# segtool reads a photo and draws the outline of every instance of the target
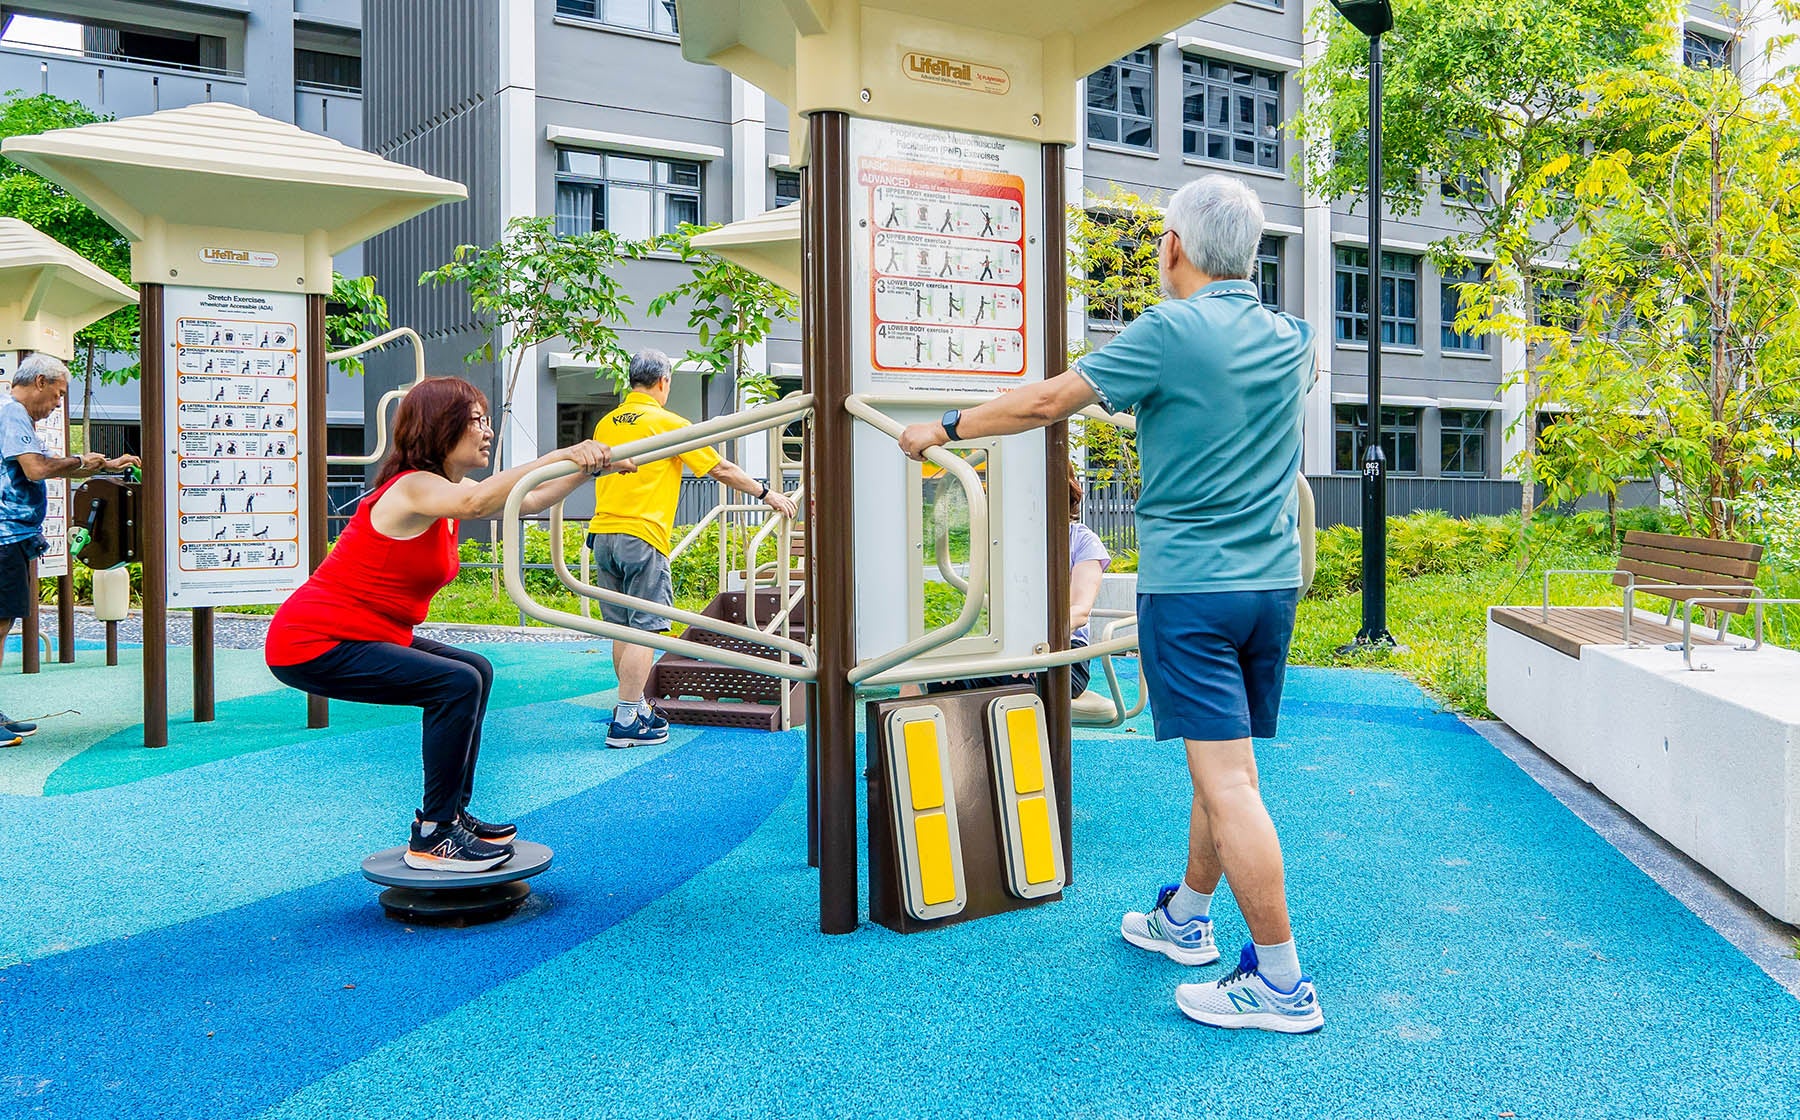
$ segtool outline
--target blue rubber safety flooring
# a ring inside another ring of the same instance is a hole
[[[1282,836],[1302,963],[1317,982],[1328,1026],[1308,1038],[1209,1030],[1179,1016],[1174,985],[1220,978],[1245,930],[1226,888],[1214,904],[1226,964],[1189,970],[1121,942],[1118,919],[1180,873],[1190,790],[1179,750],[1135,729],[1078,735],[1075,751],[1074,882],[1060,903],[907,937],[871,925],[837,938],[817,932],[817,875],[804,865],[804,735],[681,728],[665,748],[606,751],[604,697],[531,699],[529,685],[593,672],[595,657],[515,646],[505,667],[528,685],[488,717],[478,806],[557,851],[526,909],[500,924],[458,931],[404,926],[384,919],[356,865],[366,852],[398,841],[419,781],[414,725],[344,718],[344,729],[276,735],[256,696],[238,710],[243,749],[55,795],[0,798],[0,1117],[154,1118],[1003,1117],[1786,1117],[1800,1115],[1800,1004],[1471,731],[1393,675],[1293,670],[1278,739],[1258,744],[1261,785]]]

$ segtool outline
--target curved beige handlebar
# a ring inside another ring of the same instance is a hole
[[[976,472],[959,456],[935,447],[925,452],[925,459],[949,472],[963,488],[968,498],[971,548],[968,587],[961,610],[954,620],[890,651],[854,665],[846,675],[851,685],[873,680],[891,668],[962,637],[977,623],[988,591],[989,537],[986,493]],[[894,439],[899,439],[905,427],[876,409],[864,397],[852,396],[844,401],[847,412]],[[928,675],[917,679],[942,679]]]
[[[561,504],[551,509],[553,569],[565,587],[583,597],[648,611],[692,626],[784,652],[800,660],[797,665],[660,634],[646,632],[543,606],[530,597],[523,584],[523,502],[536,486],[581,470],[573,462],[556,462],[532,470],[509,491],[504,512],[504,562],[502,572],[505,589],[523,614],[544,622],[604,638],[646,646],[744,670],[803,683],[817,678],[816,656],[810,647],[790,639],[587,584],[570,575],[561,547]],[[613,455],[647,462],[665,459],[707,444],[787,422],[812,410],[812,395],[803,393],[776,403],[616,446]]]
[[[374,451],[367,455],[355,456],[327,456],[327,465],[347,465],[368,466],[379,462],[386,455],[388,436],[387,409],[389,404],[397,401],[426,377],[423,343],[419,335],[411,327],[398,327],[354,347],[328,353],[326,357],[327,364],[357,356],[401,338],[407,338],[411,343],[414,357],[415,375],[411,383],[389,391],[380,398],[374,411],[377,424],[377,443]]]

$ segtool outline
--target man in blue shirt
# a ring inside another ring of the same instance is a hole
[[[62,362],[48,355],[35,353],[26,357],[11,378],[10,394],[0,398],[0,661],[14,620],[37,608],[32,580],[32,563],[48,546],[41,533],[47,510],[47,478],[84,478],[100,471],[138,464],[138,457],[127,455],[113,459],[91,452],[78,457],[52,457],[36,432],[36,424],[53,413],[65,400],[69,382],[69,372]],[[36,731],[36,725],[0,715],[0,747],[13,746]]]
[[[901,448],[915,458],[945,443],[1023,432],[1057,422],[1095,403],[1135,414],[1143,476],[1137,516],[1140,549],[1138,613],[1142,669],[1158,740],[1183,739],[1194,789],[1184,881],[1163,887],[1147,913],[1126,913],[1120,931],[1127,941],[1188,966],[1218,961],[1210,916],[1211,895],[1226,877],[1252,934],[1234,971],[1216,983],[1180,985],[1175,996],[1182,1013],[1208,1025],[1306,1033],[1324,1025],[1314,986],[1299,965],[1288,916],[1281,848],[1260,794],[1251,738],[1273,737],[1301,580],[1295,477],[1300,468],[1302,403],[1316,376],[1311,326],[1263,307],[1249,277],[1265,221],[1259,200],[1245,183],[1209,175],[1181,188],[1170,201],[1158,253],[1165,300],[1140,315],[1118,337],[1059,376],[905,431]]]

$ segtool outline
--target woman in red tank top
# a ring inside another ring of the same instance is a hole
[[[276,613],[267,639],[266,660],[276,679],[308,693],[364,703],[417,706],[423,709],[424,796],[404,859],[414,868],[471,872],[490,869],[510,859],[515,826],[483,822],[468,812],[485,711],[494,675],[483,656],[414,635],[413,628],[427,616],[431,598],[458,574],[457,521],[497,516],[513,486],[531,470],[553,462],[574,461],[585,470],[535,488],[523,504],[527,514],[545,510],[610,465],[610,448],[588,440],[478,482],[467,475],[488,466],[492,432],[485,395],[464,380],[442,376],[421,381],[403,397],[394,421],[394,447],[377,474],[374,485],[325,561]]]

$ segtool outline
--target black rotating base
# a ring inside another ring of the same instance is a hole
[[[403,923],[455,927],[469,926],[500,920],[514,913],[531,894],[530,886],[521,880],[492,886],[463,889],[437,890],[391,887],[381,893],[378,900],[389,918]]]
[[[501,920],[518,910],[531,893],[529,885],[523,881],[548,869],[554,855],[548,847],[528,841],[516,841],[514,857],[495,869],[477,873],[416,870],[404,864],[405,849],[397,846],[366,857],[361,868],[366,879],[388,887],[378,899],[388,917],[403,923],[460,927]]]

